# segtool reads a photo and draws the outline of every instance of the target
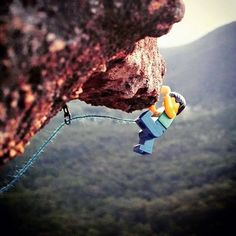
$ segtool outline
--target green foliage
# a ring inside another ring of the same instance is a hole
[[[226,236],[233,224],[232,219],[236,205],[233,200],[236,196],[235,179],[235,132],[234,119],[227,119],[227,125],[223,122],[225,118],[222,110],[207,113],[187,110],[184,116],[180,116],[163,138],[157,141],[154,154],[149,157],[139,156],[132,152],[132,146],[138,141],[136,125],[127,125],[115,124],[109,121],[103,122],[92,121],[76,122],[61,133],[46,152],[42,154],[42,159],[30,170],[13,191],[1,197],[0,206],[2,227],[7,228],[9,233],[19,232],[28,235],[84,235],[88,236],[103,235],[141,236],[150,235],[216,235],[222,232]],[[47,133],[42,132],[39,136],[35,138],[27,151],[26,156],[30,155],[37,147]],[[14,166],[23,160],[18,159],[6,168],[5,172],[14,172]],[[232,109],[228,108],[224,111],[234,114]],[[45,130],[50,130],[54,127],[48,126]],[[55,120],[52,126],[59,122]]]

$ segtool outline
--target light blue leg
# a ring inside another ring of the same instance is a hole
[[[142,113],[136,121],[135,121],[142,130],[147,130],[147,132],[151,135],[156,138],[160,137],[166,130],[160,123],[157,119],[156,123],[152,118],[152,113],[149,111],[145,111],[147,112]]]
[[[156,138],[160,137],[166,130],[158,120],[155,123],[154,120],[152,118],[152,113],[149,111],[145,111],[147,112],[142,113],[136,121],[135,121],[142,130],[139,133],[139,144],[135,146],[133,150],[138,153],[141,154],[152,154],[154,142]]]
[[[139,144],[135,146],[133,150],[135,150],[133,151],[143,155],[146,154],[152,154],[154,142],[156,140],[153,138],[151,139],[146,140],[142,143],[144,144]]]

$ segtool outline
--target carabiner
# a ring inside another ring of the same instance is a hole
[[[66,125],[70,125],[71,123],[71,116],[68,106],[65,104],[62,109],[63,109],[64,115],[64,121]]]

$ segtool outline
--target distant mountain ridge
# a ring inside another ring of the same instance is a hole
[[[212,106],[219,104],[224,104],[229,99],[234,99],[236,94],[235,82],[236,74],[236,68],[235,64],[236,60],[236,20],[235,22],[228,24],[217,29],[198,40],[190,44],[179,47],[167,49],[161,49],[161,52],[166,60],[167,67],[166,82],[176,90],[182,92],[186,97],[189,105]],[[207,96],[207,100],[203,99]]]

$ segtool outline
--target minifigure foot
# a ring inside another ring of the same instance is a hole
[[[152,154],[152,150],[148,149],[146,149],[144,145],[139,145],[141,144],[134,146],[133,151],[142,155],[145,155]]]

